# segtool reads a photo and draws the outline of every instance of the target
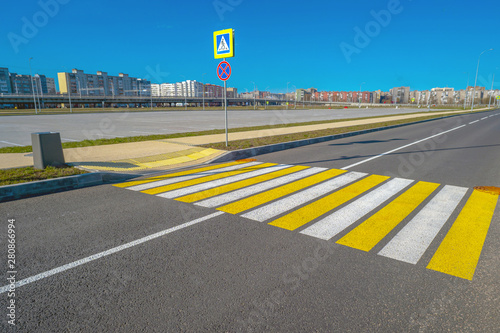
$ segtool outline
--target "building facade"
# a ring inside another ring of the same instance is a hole
[[[72,94],[78,94],[82,96],[150,96],[151,92],[151,85],[150,81],[138,78],[131,77],[127,74],[121,73],[117,76],[113,76],[109,75],[105,72],[99,71],[95,74],[85,74],[83,70],[73,69],[71,73],[67,72],[58,73],[59,91],[63,94],[67,94],[68,90]]]
[[[9,68],[0,68],[0,94],[12,94],[12,88],[10,78],[10,73],[8,69]]]
[[[394,103],[405,104],[409,104],[410,102],[410,87],[396,87],[390,90],[390,94],[392,97],[392,102]]]

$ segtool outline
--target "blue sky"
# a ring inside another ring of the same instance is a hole
[[[219,84],[216,72],[218,61],[213,58],[212,31],[230,28],[235,29],[236,57],[228,59],[232,67],[232,76],[227,84],[242,91],[253,90],[253,82],[262,90],[285,92],[289,81],[289,89],[315,87],[321,90],[357,90],[364,81],[363,90],[389,89],[396,86],[410,86],[412,90],[436,87],[465,88],[468,71],[473,86],[478,56],[484,49],[495,48],[482,56],[478,84],[490,87],[495,69],[498,77],[496,88],[500,89],[500,40],[498,34],[500,23],[498,7],[494,1],[408,0],[295,1],[225,0],[170,1],[166,0],[137,1],[83,0],[27,0],[20,2],[3,2],[0,17],[0,67],[8,67],[12,72],[29,73],[28,58],[33,57],[33,71],[53,77],[59,72],[78,68],[90,73],[101,70],[113,75],[123,72],[132,76],[149,78],[153,82],[174,82],[189,79]],[[25,27],[35,23],[36,32]],[[381,15],[378,22],[372,13]],[[39,3],[53,4],[47,7]]]

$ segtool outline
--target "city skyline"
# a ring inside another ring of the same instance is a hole
[[[73,68],[83,68],[87,72],[107,71],[115,76],[126,68],[131,76],[147,78],[154,83],[177,82],[189,77],[193,80],[215,84],[219,83],[215,71],[218,61],[213,59],[211,35],[213,31],[226,28],[235,28],[236,56],[229,60],[233,68],[233,74],[228,84],[239,87],[240,91],[253,91],[253,81],[261,91],[286,92],[287,81],[291,90],[313,86],[321,90],[359,90],[359,85],[364,82],[362,90],[388,90],[395,86],[410,86],[420,90],[441,87],[461,88],[474,83],[477,60],[483,50],[491,48],[500,50],[499,42],[487,32],[500,25],[493,11],[483,10],[487,5],[468,8],[456,2],[446,1],[441,2],[397,0],[373,2],[365,1],[338,3],[312,1],[306,6],[299,3],[278,3],[234,1],[197,2],[195,6],[178,3],[166,4],[160,1],[153,1],[147,6],[137,7],[136,2],[126,1],[118,8],[112,4],[90,1],[85,4],[71,1],[48,0],[39,2],[29,0],[22,9],[14,4],[4,4],[9,14],[0,24],[5,35],[0,42],[3,52],[0,62],[14,72],[27,72],[29,58],[33,57],[33,72],[55,77],[57,72],[69,71]],[[498,66],[496,50],[482,55],[477,84],[488,87]],[[125,21],[132,13],[145,21]],[[419,19],[424,18],[435,24],[420,24]]]

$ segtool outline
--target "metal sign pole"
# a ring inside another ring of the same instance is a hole
[[[228,147],[228,124],[227,105],[227,88],[226,80],[224,80],[224,100],[225,118],[225,125],[226,143],[226,147]],[[226,61],[225,57],[223,60]]]

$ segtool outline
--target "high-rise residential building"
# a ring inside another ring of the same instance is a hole
[[[410,87],[396,87],[390,90],[390,94],[392,97],[392,102],[395,103],[405,104],[409,104],[410,100]]]
[[[105,72],[99,71],[95,74],[86,74],[81,70],[73,69],[71,73],[67,72],[58,73],[59,91],[63,94],[67,94],[68,90],[72,94],[78,94],[84,96],[100,96],[104,95],[109,96],[150,96],[151,92],[151,85],[150,81],[143,79],[131,77],[127,74],[119,73],[119,76],[112,76]]]
[[[155,97],[160,97],[161,95],[161,88],[160,90],[161,85],[159,84],[151,84],[151,95]]]
[[[30,75],[23,75],[15,73],[10,73],[10,79],[11,83],[12,91],[15,94],[32,94],[33,92],[34,83],[32,80]]]
[[[227,87],[227,98],[237,98],[238,96],[237,88]]]
[[[8,68],[0,68],[0,94],[11,94],[12,92],[12,88],[10,78],[10,74]]]
[[[47,77],[46,79],[47,93],[47,94],[51,95],[55,95],[57,93],[56,90],[55,80],[56,79]]]

